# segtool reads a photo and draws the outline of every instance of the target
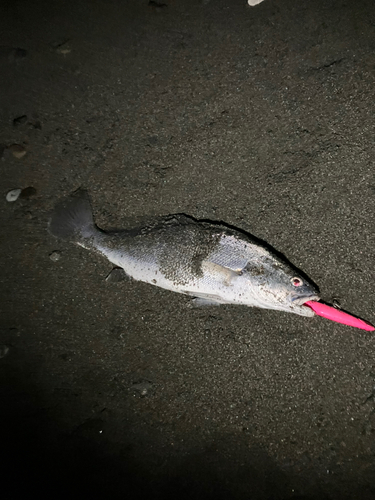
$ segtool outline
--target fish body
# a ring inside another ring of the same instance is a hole
[[[127,275],[135,279],[166,289],[194,297],[202,304],[234,304],[280,310],[306,316],[314,316],[312,309],[303,306],[305,301],[319,300],[317,288],[298,272],[293,266],[255,238],[249,235],[221,224],[215,224],[196,220],[185,215],[176,215],[164,217],[145,227],[121,231],[103,231],[95,225],[89,200],[86,193],[80,190],[73,195],[57,205],[50,222],[49,231],[57,237],[71,241],[87,249],[100,253],[116,266],[123,268]]]

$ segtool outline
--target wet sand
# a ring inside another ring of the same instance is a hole
[[[99,227],[135,227],[146,218],[183,212],[199,219],[222,220],[270,243],[318,284],[323,299],[375,323],[374,268],[375,2],[268,0],[251,9],[244,0],[59,1],[15,1],[3,6],[0,18],[0,99],[2,112],[0,154],[2,208],[0,213],[2,268],[0,367],[2,450],[2,497],[13,499],[32,491],[40,498],[60,498],[79,494],[80,498],[276,499],[375,499],[375,335],[317,318],[305,318],[285,313],[232,306],[191,309],[188,298],[141,283],[107,277],[112,268],[108,262],[80,248],[56,240],[46,232],[49,215],[56,201],[82,186],[89,191]],[[8,191],[22,189],[16,201],[6,201]]]

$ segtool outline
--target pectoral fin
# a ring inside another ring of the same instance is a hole
[[[227,286],[232,286],[232,280],[236,278],[241,274],[242,270],[241,268],[235,269],[231,269],[222,265],[208,261],[202,261],[202,269],[204,273],[212,276],[220,282]]]
[[[199,292],[193,292],[190,291],[186,292],[182,292],[193,297],[191,301],[190,302],[191,305],[195,307],[207,306],[218,305],[225,303],[220,296],[212,294],[208,294],[204,293],[200,294]]]
[[[114,267],[109,273],[104,280],[110,283],[117,283],[121,281],[127,280],[130,281],[132,280],[131,276],[128,275],[123,268],[118,267]]]
[[[191,302],[194,307],[217,306],[222,304],[222,302],[215,301],[211,299],[207,299],[199,297],[195,297],[197,298],[193,298]]]

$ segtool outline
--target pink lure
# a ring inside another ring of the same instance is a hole
[[[330,320],[350,326],[362,329],[368,331],[374,331],[375,329],[372,325],[363,320],[362,320],[340,310],[320,302],[314,301],[308,301],[303,304],[309,307],[318,315],[326,318]]]

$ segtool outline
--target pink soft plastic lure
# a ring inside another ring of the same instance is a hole
[[[325,304],[321,302],[313,301],[308,301],[303,304],[309,307],[318,315],[333,321],[368,331],[374,331],[375,327],[365,321],[351,315],[341,310]]]

